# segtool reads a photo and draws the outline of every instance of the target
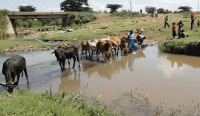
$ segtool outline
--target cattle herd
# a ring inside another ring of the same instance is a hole
[[[74,69],[76,61],[78,61],[78,65],[80,69],[80,61],[78,52],[79,50],[79,46],[81,46],[81,59],[85,54],[86,59],[88,59],[88,58],[92,60],[96,54],[96,58],[99,62],[101,53],[105,61],[111,57],[118,57],[119,49],[121,50],[121,55],[126,55],[130,52],[129,41],[127,37],[123,37],[121,38],[109,38],[98,40],[84,40],[77,46],[73,45],[69,46],[68,44],[61,44],[51,53],[54,53],[57,60],[58,61],[62,71],[66,70],[65,65],[65,61],[67,58],[69,67],[70,67],[70,59],[72,58],[74,62],[73,63],[73,67]],[[12,92],[14,87],[18,85],[20,76],[21,75],[22,75],[22,77],[24,72],[27,80],[27,84],[29,83],[26,65],[26,61],[24,57],[17,55],[6,60],[3,65],[2,72],[4,74],[6,82],[5,84],[1,83],[0,84],[1,85],[7,87],[8,92]],[[138,35],[135,42],[138,42],[138,44],[142,44],[143,39],[146,39],[143,37],[142,41],[141,41],[139,36]],[[17,81],[14,80],[17,75]]]

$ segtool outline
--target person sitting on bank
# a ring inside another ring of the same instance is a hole
[[[176,35],[176,33],[177,27],[175,21],[172,25],[172,35],[174,39]]]
[[[180,38],[186,38],[186,32],[183,30],[181,30],[180,34]]]
[[[129,43],[131,50],[133,49],[137,50],[137,47],[135,46],[134,37],[133,31],[131,30],[128,36],[129,42]]]

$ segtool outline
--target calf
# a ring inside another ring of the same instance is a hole
[[[75,66],[76,59],[79,63],[79,68],[80,66],[80,65],[78,53],[78,48],[74,47],[76,46],[72,46],[68,48],[58,48],[53,52],[51,53],[55,53],[55,55],[57,59],[57,62],[58,60],[62,71],[64,71],[66,69],[65,66],[65,60],[68,59],[68,62],[70,68],[70,64],[69,59],[73,58],[74,62],[73,66],[72,68],[76,67]]]
[[[6,60],[3,64],[2,73],[4,74],[6,82],[6,84],[11,84],[15,83],[17,86],[19,82],[20,74],[24,72],[27,80],[27,84],[29,83],[28,78],[27,70],[26,66],[26,62],[24,57],[17,55],[15,56],[14,56]],[[17,77],[17,81],[15,82],[14,83],[16,75]]]
[[[83,40],[81,43],[82,50],[81,57],[82,59],[82,56],[84,53],[85,50],[86,60],[87,58],[87,51],[89,54],[89,58],[90,56],[90,46],[88,41],[87,40]]]

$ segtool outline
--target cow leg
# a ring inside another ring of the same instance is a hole
[[[20,76],[20,72],[18,75],[17,73],[17,81],[16,86],[18,86]],[[14,82],[14,81],[13,80],[13,82]]]
[[[24,72],[27,80],[27,84],[29,84],[28,76],[27,69],[25,67]]]
[[[73,62],[73,67],[72,67],[74,70],[76,59],[76,58],[77,57],[73,56],[74,64]]]
[[[62,63],[63,67],[63,70],[67,69],[65,67],[65,59]]]
[[[86,59],[87,61],[87,50],[85,50]]]
[[[78,54],[76,54],[77,62],[78,60],[79,67],[80,69],[80,62]]]
[[[96,51],[97,61],[99,61],[99,55],[98,57],[99,51]]]
[[[69,60],[71,59],[68,59],[68,64],[70,70],[70,61]]]
[[[59,65],[60,65],[62,72],[63,70],[63,69],[61,61],[59,61]]]

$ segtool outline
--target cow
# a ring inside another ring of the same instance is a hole
[[[101,52],[103,56],[104,54],[105,62],[107,57],[109,61],[109,58],[113,55],[112,52],[112,43],[111,43],[107,40],[99,40],[96,45],[96,50],[97,60],[99,60],[98,54],[99,56]]]
[[[87,58],[87,51],[89,54],[89,58],[90,56],[90,47],[91,49],[89,42],[87,40],[83,40],[81,43],[82,52],[81,53],[81,59],[84,53],[85,50],[86,60]]]
[[[112,47],[114,48],[115,54],[118,58],[118,52],[120,47],[122,51],[121,44],[121,39],[119,38],[112,38],[108,40],[111,44],[112,42]]]
[[[78,53],[78,48],[76,48],[76,47],[72,45],[73,46],[71,46],[67,48],[58,48],[51,53],[55,53],[55,55],[57,59],[58,62],[59,60],[59,64],[61,68],[61,71],[64,71],[66,69],[65,66],[65,60],[68,59],[69,68],[70,68],[70,64],[69,59],[73,58],[74,62],[72,69],[73,68],[74,70],[76,59],[79,63],[79,67],[80,69],[80,65]]]
[[[129,50],[128,47],[128,37],[122,37],[121,40],[121,55],[124,51],[124,55],[128,55]]]
[[[18,85],[20,77],[21,72],[23,75],[23,70],[24,72],[27,80],[27,84],[29,83],[28,78],[26,63],[26,61],[24,57],[18,55],[14,55],[16,56],[13,56],[5,61],[3,64],[2,73],[4,74],[6,82],[6,85],[14,85]],[[15,83],[15,78],[17,75],[17,80]],[[14,89],[11,86],[8,86],[12,88],[9,89]]]

